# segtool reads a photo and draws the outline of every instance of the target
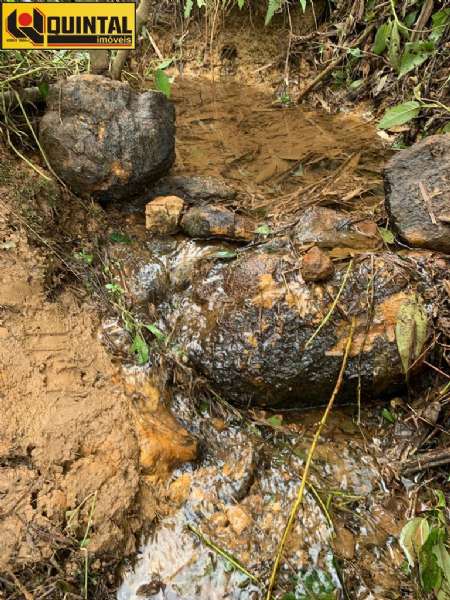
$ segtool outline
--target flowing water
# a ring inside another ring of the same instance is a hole
[[[290,509],[296,496],[306,455],[322,411],[287,412],[282,416],[256,409],[245,412],[245,419],[218,401],[216,405],[193,402],[192,395],[174,387],[170,411],[199,443],[199,460],[174,469],[164,486],[171,508],[155,519],[134,563],[125,570],[118,600],[190,600],[256,600],[263,597],[262,585],[267,579]],[[381,169],[385,153],[373,127],[359,115],[333,115],[277,106],[269,94],[237,84],[215,84],[189,80],[175,85],[174,98],[177,109],[177,161],[175,173],[224,177],[238,192],[237,208],[260,214],[265,221],[280,223],[292,208],[292,193],[298,190],[320,192],[328,203],[372,213],[377,210],[382,196]],[[289,539],[279,578],[281,590],[295,590],[298,598],[313,598],[307,593],[310,586],[323,590],[321,598],[396,598],[405,597],[405,580],[399,568],[404,558],[396,541],[408,509],[408,497],[402,485],[396,483],[389,468],[387,424],[380,416],[380,407],[362,408],[359,426],[356,407],[335,408],[317,448],[304,502]],[[152,268],[144,269],[146,284],[156,279],[161,269],[173,278],[189,271],[188,265],[218,245],[176,239],[161,243],[147,238],[141,212],[135,211],[126,216],[129,232],[155,256]],[[302,193],[297,198],[297,205],[302,202]]]

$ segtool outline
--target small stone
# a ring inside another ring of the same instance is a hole
[[[322,281],[327,279],[333,275],[334,271],[334,266],[332,262],[326,254],[321,249],[314,245],[303,257],[301,269],[302,276],[305,281]]]
[[[252,521],[251,517],[238,505],[236,505],[226,509],[226,514],[229,521],[231,527],[236,534],[240,535],[251,525]]]
[[[225,208],[216,206],[193,207],[184,215],[181,222],[181,226],[184,232],[191,237],[198,238],[221,238],[239,241],[249,241],[254,240],[256,224],[252,219],[238,215],[231,211]]]
[[[431,136],[396,154],[387,164],[384,172],[386,207],[393,225],[401,236],[409,245],[443,252],[450,253],[450,189],[449,184],[450,162],[450,134]]]
[[[176,196],[162,196],[154,199],[146,205],[146,229],[153,233],[161,235],[169,235],[177,232],[183,209],[184,203],[182,199]]]

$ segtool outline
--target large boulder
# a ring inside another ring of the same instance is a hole
[[[402,238],[410,245],[450,253],[450,134],[431,136],[397,154],[387,163],[384,174],[385,181],[386,205],[392,223]]]
[[[204,259],[197,264],[192,285],[169,317],[168,330],[173,331],[172,341],[209,380],[229,399],[244,403],[275,405],[282,402],[302,406],[326,403],[338,377],[352,317],[356,317],[356,328],[342,391],[342,398],[355,401],[360,380],[363,397],[373,396],[387,390],[391,392],[405,380],[395,334],[400,306],[417,302],[429,309],[428,300],[421,298],[421,292],[430,287],[427,277],[426,261],[430,258],[428,254],[411,257],[401,257],[388,253],[362,255],[349,269],[348,264],[341,264],[329,281],[323,283],[305,282],[301,275],[299,249],[292,251],[292,241],[278,241],[243,252],[232,263]],[[327,316],[342,285],[343,289],[334,311]]]
[[[61,179],[76,193],[82,195],[88,194],[99,200],[124,200],[143,191],[146,186],[166,174],[174,162],[175,154],[175,115],[173,106],[162,93],[151,91],[139,93],[131,89],[128,84],[93,75],[72,76],[50,88],[47,111],[41,120],[39,132],[40,142],[52,167]]]

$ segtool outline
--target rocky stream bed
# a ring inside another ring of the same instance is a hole
[[[413,598],[412,584],[401,568],[405,559],[397,540],[405,521],[416,513],[422,474],[405,473],[401,462],[426,434],[435,395],[425,366],[443,298],[450,244],[450,135],[435,136],[391,157],[365,114],[328,116],[299,108],[279,109],[262,91],[235,85],[186,80],[173,90],[177,115],[176,154],[172,105],[159,93],[135,94],[124,84],[87,76],[70,79],[49,97],[49,108],[41,123],[40,138],[54,171],[80,196],[101,202],[103,231],[95,230],[96,244],[79,234],[76,257],[106,290],[98,336],[118,369],[113,377],[125,391],[115,420],[126,422],[125,430],[108,444],[113,453],[126,438],[126,458],[114,457],[125,475],[112,483],[117,469],[94,482],[85,495],[99,502],[90,515],[93,557],[128,557],[121,567],[118,600],[260,600],[292,505],[296,496],[314,431],[338,379],[350,330],[353,337],[340,394],[317,448],[302,507],[289,537],[276,590],[277,598]],[[67,493],[66,473],[73,473],[73,455],[59,473],[66,494],[61,498],[60,517],[83,501],[83,489]],[[97,539],[109,500],[114,504],[116,532]],[[419,418],[414,424],[387,420],[380,406],[403,415],[411,404]],[[125,477],[131,490],[120,506],[111,486],[122,486]],[[77,445],[77,461],[98,452],[81,441]],[[402,318],[407,342],[398,345]],[[94,93],[98,102],[83,102]],[[77,466],[86,478],[85,463]]]

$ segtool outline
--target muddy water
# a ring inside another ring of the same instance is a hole
[[[176,387],[172,389],[171,412],[199,443],[199,458],[178,468],[163,483],[171,507],[153,522],[150,535],[144,540],[135,564],[127,568],[118,595],[119,600],[157,599],[162,600],[260,600],[299,483],[307,452],[321,411],[277,416],[255,409],[240,416],[221,403],[204,405]],[[263,216],[270,225],[301,205],[301,194],[293,210],[290,195],[297,189],[320,191],[327,200],[347,209],[375,210],[381,194],[380,174],[384,151],[375,131],[358,115],[330,115],[274,106],[272,96],[234,84],[218,85],[190,81],[175,86],[178,119],[176,173],[224,176],[239,193],[237,207]],[[404,559],[396,541],[409,505],[404,490],[393,489],[386,453],[386,424],[381,420],[379,407],[362,411],[360,427],[355,424],[356,411],[352,408],[335,410],[320,441],[302,509],[290,536],[279,577],[278,595],[295,590],[297,598],[310,598],[308,586],[313,579],[325,595],[317,597],[374,599],[411,597],[399,567]],[[189,272],[189,265],[210,250],[208,245],[178,239],[162,245],[146,238],[142,215],[136,213],[127,216],[128,234],[150,249],[172,279]],[[162,312],[165,302],[176,302],[176,295],[159,305]],[[247,574],[235,564],[244,565]]]

